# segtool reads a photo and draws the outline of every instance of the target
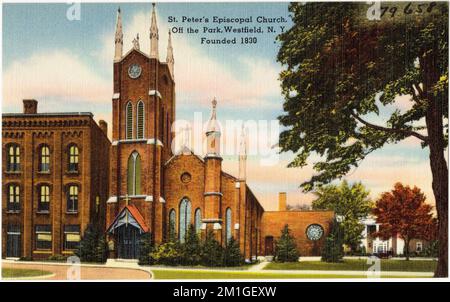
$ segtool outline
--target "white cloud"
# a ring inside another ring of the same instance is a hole
[[[40,101],[47,99],[73,100],[93,102],[99,103],[103,102],[107,103],[111,94],[112,88],[112,82],[104,79],[97,75],[94,69],[68,50],[56,50],[49,52],[39,52],[27,58],[14,61],[4,72],[3,77],[3,98],[4,106],[12,106],[21,108],[20,105],[21,100],[27,98],[34,98]]]

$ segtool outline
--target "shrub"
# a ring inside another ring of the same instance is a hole
[[[69,256],[65,256],[63,255],[58,254],[56,255],[52,255],[47,258],[48,261],[61,262],[66,262],[68,257]]]
[[[338,262],[342,262],[343,257],[344,253],[343,248],[344,236],[343,231],[339,223],[334,219],[330,227],[330,231],[329,235],[325,238],[325,244],[322,250],[322,256],[321,261],[326,262],[332,262],[336,263]]]
[[[79,247],[75,252],[75,255],[79,257],[82,262],[91,262],[102,263],[106,261],[107,255],[107,245],[105,236],[103,231],[99,227],[92,224],[89,224],[86,229],[83,237],[80,242]]]
[[[226,246],[224,250],[223,257],[223,265],[226,266],[238,266],[243,264],[243,257],[240,252],[239,243],[233,238],[235,237],[231,237]]]
[[[295,241],[292,235],[290,235],[290,230],[287,223],[281,232],[281,235],[275,246],[275,257],[276,261],[281,262],[298,262],[299,254],[296,247]]]
[[[185,242],[181,246],[181,251],[182,255],[181,260],[181,264],[186,265],[196,265],[200,264],[201,260],[201,243],[194,226],[191,224],[186,235]]]
[[[212,230],[209,230],[206,235],[205,239],[202,246],[201,260],[201,264],[205,266],[211,266],[209,267],[219,266],[223,265],[223,248],[220,244],[215,238]]]
[[[141,235],[139,242],[139,259],[138,264],[141,265],[149,265],[153,264],[152,259],[149,254],[153,251],[154,247],[154,246],[151,233],[145,233]]]
[[[170,265],[172,266],[180,264],[182,255],[179,243],[176,241],[168,241],[170,242],[163,243],[159,245],[152,250],[149,255],[149,261],[150,263],[166,265]]]

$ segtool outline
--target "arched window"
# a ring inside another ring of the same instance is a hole
[[[140,139],[144,138],[144,122],[145,120],[144,115],[145,117],[144,105],[143,101],[139,101],[137,105],[137,138]]]
[[[195,212],[195,230],[197,234],[200,233],[202,224],[201,211],[200,207],[199,209],[198,207]]]
[[[140,195],[141,189],[140,191],[141,183],[141,163],[140,156],[137,152],[133,152],[130,156],[128,160],[127,183],[127,189],[128,195]]]
[[[70,145],[69,148],[69,163],[68,167],[70,172],[74,172],[78,171],[79,155],[79,150],[77,146],[75,145]]]
[[[20,148],[18,145],[14,144],[13,144],[8,147],[8,153],[7,170],[11,172],[21,171],[20,170]]]
[[[128,102],[126,106],[126,139],[132,139],[133,133],[133,110],[131,102]]]
[[[8,199],[7,210],[10,211],[20,211],[20,187],[16,184],[10,184],[8,190]]]
[[[175,209],[171,209],[169,213],[169,239],[171,240],[175,239],[176,235],[176,214]]]
[[[50,170],[50,151],[48,146],[45,145],[40,148],[40,164],[39,168],[40,172],[49,172]]]
[[[232,236],[232,212],[230,208],[227,208],[226,213],[225,221],[226,231],[225,237],[226,239],[227,244],[228,242]]]
[[[179,238],[181,243],[183,243],[184,242],[186,237],[187,231],[189,228],[190,223],[191,219],[191,203],[188,198],[183,198],[181,202],[180,201],[179,220]]]
[[[67,196],[67,212],[70,213],[74,213],[78,212],[78,201],[79,189],[77,185],[70,185],[68,189]]]
[[[48,212],[50,209],[50,187],[47,185],[41,185],[40,187],[39,194],[38,211],[41,212]]]

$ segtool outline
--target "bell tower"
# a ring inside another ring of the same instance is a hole
[[[216,239],[221,242],[222,233],[221,204],[222,201],[221,182],[222,158],[220,154],[220,141],[221,133],[219,124],[217,120],[216,114],[217,100],[214,98],[212,102],[212,110],[211,117],[208,123],[206,134],[207,146],[207,153],[205,157],[205,190],[204,194],[205,206],[205,217],[202,222],[206,224],[206,229],[208,230],[213,229]]]
[[[175,119],[175,84],[173,74],[173,59],[169,62],[160,62],[158,52],[158,33],[156,7],[153,3],[150,24],[150,32],[149,36],[151,47],[149,54],[144,53],[139,46],[139,33],[135,38],[132,45],[126,45],[129,51],[122,55],[123,37],[121,11],[118,11],[115,40],[115,53],[113,69],[112,125],[113,129],[112,134],[110,195],[107,206],[107,223],[110,224],[125,206],[127,199],[129,205],[137,209],[156,242],[161,242],[163,238],[165,221],[165,202],[163,188],[163,165],[172,155],[171,147],[173,136],[171,130],[172,123]]]

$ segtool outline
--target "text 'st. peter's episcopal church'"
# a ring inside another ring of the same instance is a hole
[[[206,133],[207,151],[205,156],[196,155],[186,147],[173,155],[171,146],[174,139],[171,127],[176,118],[175,64],[170,32],[165,63],[159,57],[159,38],[156,14],[153,6],[149,35],[150,50],[141,50],[138,36],[133,42],[132,48],[124,54],[121,12],[119,8],[116,22],[112,109],[112,141],[107,138],[107,124],[101,120],[98,126],[91,113],[38,113],[36,100],[24,100],[24,111],[20,114],[15,113],[3,114],[3,134],[2,256],[10,257],[46,258],[51,255],[69,255],[74,252],[88,224],[98,224],[106,231],[110,258],[122,258],[133,259],[139,257],[139,237],[150,232],[156,245],[176,236],[183,243],[189,226],[193,225],[201,237],[211,230],[218,241],[224,245],[232,236],[238,241],[243,255],[248,260],[261,256],[273,254],[274,244],[284,225],[289,224],[301,255],[317,255],[335,213],[327,211],[286,211],[286,193],[280,193],[278,211],[265,211],[246,183],[246,155],[245,136],[242,140],[239,157],[239,176],[235,177],[222,171],[222,158],[220,154],[220,128],[216,120],[217,100],[212,100],[212,111]]]

